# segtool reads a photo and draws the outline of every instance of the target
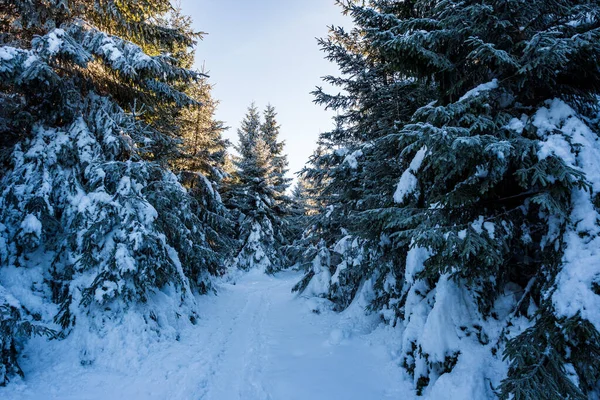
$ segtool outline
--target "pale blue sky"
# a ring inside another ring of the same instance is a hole
[[[197,46],[196,67],[200,68],[204,62],[214,85],[213,96],[221,102],[216,116],[232,128],[225,135],[234,142],[237,141],[237,128],[252,100],[262,110],[269,102],[276,107],[281,128],[281,137],[286,143],[285,150],[289,157],[291,173],[300,170],[314,150],[319,133],[332,128],[331,113],[313,103],[313,96],[309,94],[318,85],[322,85],[321,77],[328,74],[337,74],[337,67],[324,59],[324,53],[320,51],[315,38],[327,36],[329,25],[342,25],[346,19],[332,0],[182,0],[183,12],[193,18],[195,29],[209,33]]]

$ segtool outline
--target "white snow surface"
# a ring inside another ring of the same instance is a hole
[[[574,317],[578,315],[592,324],[600,332],[600,297],[594,291],[594,285],[600,285],[600,216],[593,204],[593,197],[600,195],[600,146],[597,133],[593,132],[571,107],[559,99],[554,99],[536,113],[532,122],[538,129],[538,134],[543,140],[537,155],[542,159],[552,155],[560,156],[567,165],[584,172],[591,187],[591,193],[585,190],[575,189],[572,196],[572,210],[564,237],[565,245],[562,270],[558,273],[554,290],[549,292],[556,312],[559,316]]]
[[[48,43],[48,52],[51,54],[55,54],[59,51],[61,46],[63,43],[63,37],[65,34],[65,30],[57,28],[55,29],[47,35]]]
[[[348,164],[349,165],[351,169],[357,169],[358,167],[358,163],[357,158],[361,157],[363,154],[362,150],[357,150],[350,154],[345,157],[344,162]]]
[[[420,169],[427,152],[427,147],[424,146],[417,152],[407,170],[402,175],[398,183],[394,196],[394,201],[397,203],[401,203],[410,195],[415,192],[418,183],[415,174]]]
[[[131,336],[125,337],[111,333],[107,337],[123,340],[121,352],[116,342],[113,351],[96,354],[94,363],[83,366],[75,349],[80,347],[76,341],[85,340],[83,335],[72,335],[62,341],[47,341],[39,337],[29,342],[20,361],[26,376],[0,389],[0,396],[3,400],[52,399],[162,399],[245,400],[321,400],[414,399],[391,350],[398,347],[396,330],[364,318],[364,304],[359,304],[340,314],[330,311],[324,299],[297,297],[291,293],[291,288],[301,278],[297,272],[285,272],[273,277],[254,270],[229,282],[220,284],[219,295],[197,297],[201,316],[196,325],[189,324],[181,329],[177,337],[159,341],[151,341]]]
[[[33,214],[28,214],[24,219],[20,226],[23,234],[33,234],[38,237],[41,237],[42,225],[38,218]]]
[[[458,100],[460,102],[470,98],[478,95],[482,92],[492,90],[498,88],[498,83],[497,79],[493,79],[492,81],[479,85],[476,87],[470,90]]]
[[[0,60],[10,61],[23,51],[10,46],[3,46],[1,47],[0,48]]]

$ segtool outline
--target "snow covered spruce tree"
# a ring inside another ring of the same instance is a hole
[[[313,189],[311,186],[310,182],[301,175],[299,175],[290,197],[291,202],[290,215],[290,223],[294,225],[292,229],[299,233],[291,236],[293,238],[298,238],[301,232],[305,230],[310,223],[310,216],[316,214],[317,210],[317,205],[313,198]]]
[[[83,363],[94,362],[98,344],[86,337],[118,335],[114,325],[160,337],[174,337],[179,317],[195,319],[192,294],[211,290],[211,275],[220,273],[221,262],[212,244],[206,223],[200,218],[202,205],[191,197],[165,165],[178,151],[178,131],[165,115],[176,115],[182,107],[197,104],[195,99],[181,90],[202,78],[199,74],[183,67],[178,51],[191,48],[197,36],[188,30],[175,28],[163,22],[171,8],[169,1],[119,2],[16,1],[0,2],[0,120],[3,172],[0,191],[0,385],[21,372],[16,359],[27,335],[61,331],[57,336],[79,335],[78,348]]]
[[[229,212],[224,205],[219,194],[226,174],[225,169],[228,141],[223,138],[223,133],[227,128],[222,121],[216,119],[215,114],[218,103],[211,95],[212,87],[205,75],[194,82],[190,82],[181,90],[194,101],[180,109],[174,114],[163,119],[173,118],[172,124],[182,142],[177,153],[170,158],[170,164],[180,181],[200,206],[196,212],[205,225],[207,238],[212,248],[220,256],[212,261],[222,267],[230,257],[231,252],[235,247],[235,234]],[[182,14],[180,8],[175,8],[164,22],[173,28],[192,33],[191,18]],[[182,67],[190,69],[193,65],[195,52],[181,45],[174,54]]]
[[[324,221],[337,218],[347,237],[332,248],[342,255],[342,262],[332,261],[329,298],[346,306],[360,287],[371,290],[372,307],[388,321],[403,328],[401,363],[413,378],[417,393],[439,398],[587,399],[599,395],[600,359],[600,263],[597,255],[599,226],[600,158],[598,115],[600,37],[599,5],[593,2],[567,1],[400,1],[385,0],[345,6],[358,27],[350,35],[336,29],[324,48],[347,76],[330,80],[343,86],[349,96],[328,96],[319,92],[318,99],[330,107],[347,110],[338,130],[323,138],[342,148],[318,158],[314,174],[325,177],[326,191],[332,198]],[[359,95],[377,87],[376,71],[387,71],[388,87],[414,86],[404,97]],[[349,67],[361,59],[373,60],[359,74]],[[347,247],[358,249],[361,260],[346,252]],[[342,218],[335,216],[336,208],[343,209]]]
[[[278,141],[279,129],[272,106],[267,108],[266,121],[262,124],[260,115],[256,107],[251,104],[238,132],[239,143],[236,149],[240,155],[234,159],[235,169],[226,191],[226,203],[238,217],[238,238],[240,242],[240,249],[234,261],[236,267],[245,270],[258,268],[269,273],[279,270],[284,266],[281,246],[286,242],[285,230],[287,221],[283,218],[288,214],[288,199],[285,192],[289,184],[285,176],[287,159],[282,153],[282,143]]]
[[[224,170],[229,142],[223,138],[223,132],[227,129],[222,121],[215,120],[215,113],[218,102],[211,97],[211,85],[207,82],[205,77],[198,82],[192,83],[184,92],[197,102],[183,108],[176,120],[182,142],[179,154],[170,162],[180,181],[200,206],[196,213],[205,225],[207,237],[219,258],[213,261],[222,266],[229,259],[232,251],[235,247],[235,234],[230,213],[222,202],[220,192],[227,174]]]
[[[307,270],[316,255],[314,244],[318,244],[319,241],[315,239],[316,232],[311,229],[313,222],[313,217],[318,214],[317,205],[313,197],[313,189],[307,179],[300,173],[291,194],[291,206],[288,218],[290,229],[289,229],[291,241],[285,248],[285,252],[286,260],[291,267]],[[311,277],[306,277],[294,290],[299,290],[302,286]]]
[[[224,123],[215,119],[214,115],[217,103],[211,96],[211,87],[203,78],[200,82],[192,84],[185,92],[199,103],[184,108],[176,122],[180,130],[182,145],[180,153],[173,161],[173,169],[177,174],[180,181],[200,206],[196,213],[205,225],[206,229],[207,239],[211,244],[212,249],[217,251],[218,258],[212,261],[222,266],[230,257],[232,251],[235,247],[235,235],[231,215],[221,200],[220,192],[227,174],[224,172],[228,143],[222,136],[225,129]]]
[[[295,245],[306,250],[295,252],[302,257],[295,260],[307,267],[307,274],[295,289],[302,290],[310,285],[310,292],[332,299],[340,311],[349,305],[365,277],[371,274],[376,265],[379,271],[389,270],[392,275],[402,275],[402,268],[386,254],[382,254],[380,247],[387,246],[385,238],[376,237],[371,240],[358,236],[351,228],[359,223],[355,211],[380,206],[388,202],[401,167],[394,158],[398,150],[396,142],[374,148],[372,142],[394,132],[397,125],[407,121],[417,108],[431,101],[434,92],[425,82],[398,78],[397,67],[380,52],[375,50],[372,40],[365,36],[366,26],[362,21],[355,20],[356,27],[350,31],[337,27],[332,27],[328,38],[318,41],[329,60],[337,63],[344,77],[326,76],[326,82],[344,91],[332,96],[319,88],[315,93],[317,103],[337,112],[334,130],[321,134],[319,147],[303,173],[309,184],[312,198],[320,213],[312,217],[309,230]],[[416,17],[417,12],[409,3],[379,2],[385,13],[400,13],[408,18]],[[328,251],[330,255],[316,257],[331,263],[326,265],[310,257]],[[344,12],[350,12],[353,8],[343,4]],[[319,285],[310,284],[314,276]],[[391,22],[380,28],[392,28]],[[380,273],[383,279],[388,273]]]
[[[337,208],[333,204],[333,199],[340,200],[329,185],[336,169],[332,164],[327,164],[332,160],[329,156],[332,149],[320,144],[313,154],[309,162],[302,172],[295,190],[293,199],[297,208],[296,215],[291,216],[295,228],[300,229],[292,243],[286,250],[286,255],[294,267],[305,271],[303,278],[294,286],[293,291],[298,291],[309,295],[332,298],[330,291],[331,276],[340,260],[339,255],[333,251],[333,247],[347,231],[339,227],[340,215],[333,211]],[[326,174],[330,165],[332,174]],[[345,307],[338,304],[338,309]],[[333,255],[339,256],[332,260]]]
[[[280,127],[276,119],[277,115],[274,106],[268,105],[263,113],[264,121],[261,126],[261,133],[264,140],[270,150],[270,154],[272,167],[272,180],[275,193],[274,199],[278,214],[282,217],[289,212],[290,199],[286,192],[290,186],[291,179],[285,176],[289,172],[287,156],[283,151],[285,142],[279,141]]]
[[[223,122],[216,119],[215,115],[219,102],[212,97],[212,87],[205,75],[195,81],[186,83],[182,90],[186,95],[196,101],[182,108],[175,115],[175,127],[183,143],[178,149],[179,153],[172,162],[172,168],[177,171],[197,171],[216,183],[220,182],[224,176],[225,159],[229,142],[223,138],[223,133],[228,129]],[[179,29],[192,34],[192,22],[190,17],[183,15],[180,9],[176,8],[169,16],[165,23],[175,29]],[[193,67],[195,51],[191,51],[189,47],[182,46],[174,55],[182,67],[189,69]]]

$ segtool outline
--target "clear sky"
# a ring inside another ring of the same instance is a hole
[[[237,129],[249,105],[253,100],[261,110],[270,102],[276,108],[281,129],[281,137],[286,143],[285,150],[289,157],[291,173],[300,170],[314,150],[319,133],[332,127],[332,113],[313,103],[314,97],[309,93],[318,85],[322,85],[321,76],[337,73],[337,67],[323,58],[325,54],[319,48],[315,38],[327,36],[329,25],[342,25],[346,19],[332,0],[181,0],[183,13],[192,16],[195,30],[209,33],[197,46],[196,67],[200,68],[204,63],[210,75],[210,82],[214,84],[213,96],[221,102],[216,116],[232,128],[225,135],[233,142],[237,142]]]

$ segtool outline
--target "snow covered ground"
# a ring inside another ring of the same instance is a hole
[[[206,296],[199,298],[204,314],[196,326],[191,326],[183,331],[179,341],[168,340],[150,345],[144,356],[136,360],[125,349],[121,360],[112,367],[94,365],[82,366],[76,358],[61,353],[61,346],[32,345],[25,353],[31,356],[21,361],[26,378],[0,389],[0,398],[4,400],[19,399],[153,399],[260,400],[347,400],[410,399],[412,395],[389,349],[401,347],[396,342],[398,333],[363,316],[360,304],[339,315],[330,311],[324,301],[297,297],[289,291],[301,276],[295,272],[285,272],[273,277],[254,271],[221,285],[218,296]],[[38,349],[44,353],[32,355]]]

